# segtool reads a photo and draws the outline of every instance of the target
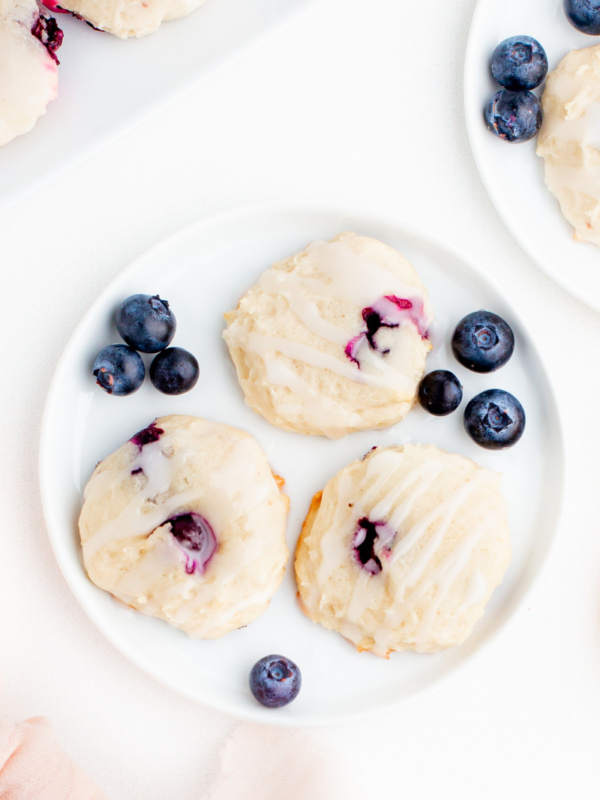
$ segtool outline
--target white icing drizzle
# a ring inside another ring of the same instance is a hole
[[[375,372],[368,372],[363,369],[359,370],[350,360],[343,361],[334,356],[310,346],[281,337],[269,336],[255,332],[247,332],[244,337],[244,348],[261,356],[268,369],[271,367],[271,360],[277,352],[291,359],[303,362],[316,368],[328,370],[344,378],[376,387],[394,389],[404,392],[410,391],[412,385],[407,376],[402,375],[367,347],[361,353],[361,363],[372,368]],[[270,374],[274,374],[272,367]]]
[[[251,437],[241,437],[231,446],[225,463],[211,473],[207,485],[170,494],[175,475],[181,470],[192,451],[179,440],[176,447],[172,436],[165,431],[158,440],[143,445],[134,461],[119,469],[107,469],[95,472],[85,489],[85,501],[100,500],[123,481],[137,480],[141,485],[131,502],[115,517],[104,524],[83,544],[84,560],[88,561],[103,547],[112,542],[133,537],[149,537],[169,519],[192,508],[206,518],[214,529],[217,540],[217,550],[203,575],[185,573],[185,553],[171,534],[151,542],[146,552],[123,574],[114,588],[114,592],[123,602],[133,605],[145,614],[165,616],[170,623],[182,627],[189,620],[211,607],[206,620],[206,630],[216,630],[246,609],[266,604],[273,589],[268,578],[254,585],[238,604],[228,605],[220,612],[211,603],[239,578],[240,571],[256,559],[255,548],[242,546],[229,547],[225,557],[219,551],[219,532],[234,519],[241,519],[268,500],[273,488],[268,481],[258,480],[255,466],[257,445]],[[172,585],[152,596],[156,584],[173,570],[174,565],[176,570]],[[144,474],[132,475],[139,468]]]
[[[296,417],[301,419],[307,416],[313,420],[319,420],[319,426],[324,434],[335,439],[341,435],[339,429],[331,425],[331,420],[337,420],[340,414],[345,414],[350,424],[360,426],[361,416],[355,412],[348,412],[332,399],[324,395],[320,395],[286,363],[280,360],[268,359],[265,363],[268,380],[273,384],[287,387],[293,393],[289,400],[278,404],[278,409],[281,414],[289,418]]]
[[[358,645],[365,635],[359,622],[367,610],[388,603],[383,622],[375,634],[373,652],[385,656],[390,648],[393,632],[406,620],[413,617],[421,600],[431,594],[426,611],[419,624],[415,644],[424,649],[431,634],[438,608],[466,567],[476,546],[495,521],[495,515],[489,514],[456,545],[433,570],[427,570],[440,547],[456,514],[472,494],[483,484],[495,479],[494,474],[480,468],[440,503],[423,515],[405,531],[402,526],[417,502],[429,490],[441,473],[443,465],[433,457],[423,462],[399,481],[395,476],[402,467],[406,457],[403,452],[383,449],[370,455],[366,472],[361,482],[355,486],[349,473],[342,473],[339,478],[334,519],[320,539],[321,562],[306,601],[308,608],[322,607],[326,597],[325,587],[336,571],[353,557],[349,538],[339,532],[347,532],[349,525],[356,527],[362,517],[385,522],[399,534],[391,545],[392,554],[389,560],[382,559],[383,573],[373,576],[361,569],[349,599],[340,630],[343,635]],[[485,579],[479,570],[471,571],[470,582],[459,610],[460,614],[484,600],[487,592]],[[416,555],[398,583],[389,568],[412,552]],[[389,488],[381,500],[376,499],[388,484]],[[353,503],[350,524],[348,520],[348,506]]]
[[[470,573],[466,590],[462,601],[457,612],[461,613],[477,605],[483,601],[487,590],[487,583],[484,576],[479,569],[475,568]]]
[[[389,609],[385,616],[385,622],[376,634],[375,639],[379,647],[387,649],[391,632],[404,621],[419,602],[430,593],[433,595],[427,604],[415,637],[416,649],[424,649],[432,630],[439,607],[452,587],[456,579],[465,568],[477,544],[494,522],[494,516],[488,515],[461,541],[425,579],[420,582],[406,600],[394,609]],[[416,583],[411,583],[407,588],[412,588]]]
[[[86,486],[84,493],[85,500],[92,500],[105,494],[111,484],[116,485],[126,479],[137,469],[143,470],[138,480],[146,482],[144,486],[118,516],[108,521],[89,539],[83,544],[84,556],[89,559],[103,546],[109,542],[129,537],[147,535],[169,518],[175,515],[178,509],[186,507],[189,502],[199,494],[197,490],[176,494],[167,499],[163,497],[168,491],[173,477],[180,467],[186,456],[186,448],[182,448],[176,453],[170,452],[167,441],[169,437],[164,433],[157,441],[144,445],[133,463],[129,464],[123,469],[106,471],[94,474]]]

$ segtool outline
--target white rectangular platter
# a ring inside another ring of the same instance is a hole
[[[109,34],[100,32],[66,14],[58,14],[58,21],[65,34],[63,44],[59,51],[59,95],[31,132],[14,140],[0,150],[0,209],[9,205],[105,146],[146,118],[189,90],[201,80],[262,40],[282,25],[320,1],[318,0],[207,0],[206,4],[186,18],[166,23],[155,33],[140,39],[121,40]]]

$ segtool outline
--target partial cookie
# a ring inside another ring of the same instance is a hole
[[[273,424],[285,430],[338,438],[352,431],[390,426],[403,418],[413,404],[431,344],[426,334],[433,318],[426,290],[414,268],[397,250],[375,239],[345,232],[329,242],[315,241],[302,252],[272,266],[242,298],[235,310],[224,315],[228,326],[224,334],[247,404]]]
[[[172,20],[188,15],[202,5],[206,0],[44,0],[44,4],[51,9],[57,11],[65,10],[74,13],[95,27],[121,38],[140,37],[156,31],[163,21]]]
[[[31,130],[39,118],[46,113],[47,105],[57,97],[58,77],[57,61],[55,53],[62,41],[63,35],[53,18],[41,14],[36,0],[0,0],[0,147],[16,137]]]
[[[600,245],[600,136],[598,132],[598,121],[600,117],[600,45],[569,52],[548,76],[542,97],[543,123],[538,138],[537,152],[544,160],[546,185],[559,201],[563,215],[575,230],[574,235],[576,239]]]
[[[295,570],[302,609],[312,619],[348,638],[360,650],[369,650],[380,656],[406,649],[428,654],[464,642],[483,613],[494,589],[501,581],[510,559],[510,537],[506,504],[500,489],[501,478],[464,457],[442,451],[433,446],[406,445],[374,449],[362,460],[345,467],[314,498],[296,550]]]
[[[160,618],[196,638],[215,638],[248,624],[265,610],[283,577],[288,553],[284,539],[289,502],[271,472],[264,453],[251,435],[229,426],[194,417],[171,416],[160,418],[98,464],[86,487],[79,525],[85,567],[93,583],[144,614]]]

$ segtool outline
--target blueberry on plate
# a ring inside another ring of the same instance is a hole
[[[462,387],[457,377],[451,372],[447,370],[435,370],[424,376],[419,385],[418,396],[420,405],[431,414],[438,416],[444,416],[453,412],[459,405],[462,399]]]
[[[493,133],[503,140],[513,143],[520,143],[532,139],[539,131],[542,121],[542,109],[541,104],[537,97],[528,91],[514,91],[503,89],[494,95],[484,109],[484,115],[487,126]]]
[[[568,20],[577,30],[590,35],[600,35],[600,0],[563,0],[563,5],[566,16]]]
[[[485,373],[491,372],[503,366],[510,358],[514,350],[514,334],[509,325],[500,316],[488,311],[480,310],[466,315],[458,324],[454,332],[451,344],[454,355],[462,365],[476,372]]]
[[[105,347],[96,357],[93,364],[93,373],[96,378],[96,382],[109,394],[119,396],[126,396],[136,391],[141,385],[145,375],[145,368],[141,355],[127,345],[117,344]]]
[[[301,673],[296,664],[289,659],[280,655],[273,654],[262,658],[252,667],[249,678],[249,684],[252,694],[259,703],[270,708],[277,708],[288,704],[295,699],[301,689]]]
[[[488,449],[502,449],[512,446],[520,439],[524,432],[526,419],[524,410],[521,404],[513,395],[506,391],[497,389],[492,389],[483,392],[474,397],[467,405],[464,415],[464,425],[467,432],[474,441],[481,446]]]
[[[150,366],[149,372],[151,381],[155,388],[166,394],[177,395],[187,392],[195,386],[199,378],[199,363],[192,353],[182,348],[172,347],[161,351],[154,358]]]
[[[127,344],[136,350],[146,353],[155,353],[166,348],[173,338],[176,327],[176,321],[167,301],[162,300],[158,295],[135,294],[124,300],[117,311],[115,320],[117,329],[120,335]]]
[[[515,36],[504,40],[495,49],[491,57],[490,66],[493,78],[504,88],[516,91],[523,90],[530,90],[538,86],[545,79],[548,69],[548,60],[544,50],[537,40],[529,36]]]

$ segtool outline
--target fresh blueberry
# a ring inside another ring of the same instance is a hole
[[[136,391],[142,384],[145,374],[145,368],[141,356],[134,350],[122,344],[106,346],[96,357],[93,364],[93,372],[98,384],[109,394],[120,396],[128,395]]]
[[[195,386],[199,377],[199,366],[195,356],[183,348],[173,347],[162,351],[156,355],[151,364],[149,373],[152,384],[160,391],[166,394],[177,395],[187,392]]]
[[[288,704],[295,699],[301,689],[301,674],[299,669],[293,661],[280,655],[272,654],[257,661],[250,672],[249,683],[252,694],[259,703],[270,708],[277,708]]]
[[[488,311],[480,310],[466,315],[458,324],[454,332],[451,343],[453,352],[458,361],[464,366],[476,372],[485,373],[491,372],[503,366],[510,358],[514,350],[514,335],[512,329],[500,316]]]
[[[202,575],[217,548],[217,541],[212,528],[208,521],[199,514],[193,512],[174,517],[168,520],[171,525],[171,532],[185,553],[186,557],[186,572],[191,575],[196,571]]]
[[[485,120],[489,129],[500,138],[508,142],[519,143],[532,139],[540,129],[542,120],[542,109],[540,101],[530,91],[513,91],[502,89],[491,98],[484,111]]]
[[[536,39],[528,36],[514,36],[503,41],[495,48],[490,61],[491,72],[494,79],[504,88],[517,91],[522,90],[529,90],[538,86],[545,79],[548,69],[548,61],[545,51]]]
[[[444,416],[453,412],[459,405],[462,399],[462,387],[458,379],[452,372],[445,370],[436,370],[427,374],[421,381],[419,386],[418,397],[421,406],[430,413],[437,416]]]
[[[600,35],[600,0],[563,0],[564,10],[568,20],[575,28],[584,33],[591,35]]]
[[[168,346],[174,336],[176,327],[176,321],[167,301],[162,300],[158,295],[153,296],[141,294],[136,294],[125,299],[117,311],[115,320],[117,329],[120,335],[128,345],[136,350],[146,353],[153,353],[161,351]]]
[[[513,395],[506,391],[497,389],[492,389],[483,392],[474,397],[467,405],[464,416],[464,425],[467,432],[476,443],[487,449],[502,449],[512,446],[520,439],[524,432],[526,419],[524,410],[521,404]]]

